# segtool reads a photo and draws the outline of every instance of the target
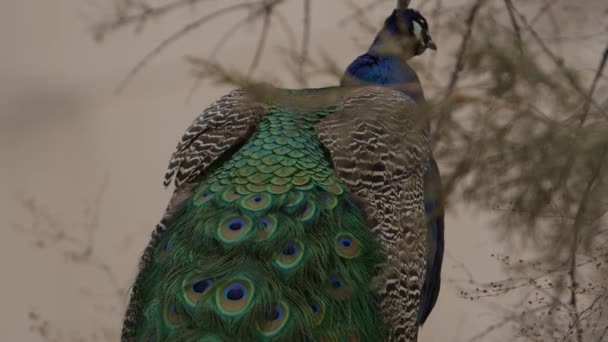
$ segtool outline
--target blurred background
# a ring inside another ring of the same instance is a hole
[[[395,1],[311,1],[308,13],[300,0],[278,3],[258,63],[254,62],[263,24],[254,9],[235,11],[209,21],[154,54],[129,82],[117,91],[136,64],[165,39],[190,22],[240,1],[173,1],[182,4],[156,15],[149,8],[162,8],[172,1],[57,1],[3,0],[0,6],[0,210],[3,216],[0,267],[2,274],[0,334],[3,341],[118,341],[128,290],[136,274],[138,259],[171,194],[160,184],[169,158],[184,129],[204,108],[235,85],[212,82],[198,64],[183,57],[196,55],[253,78],[288,87],[336,85],[335,69],[340,73],[352,59],[364,52],[376,31],[395,6]],[[505,1],[416,1],[411,4],[426,16],[439,51],[426,53],[414,61],[429,100],[445,105],[446,94],[459,93],[460,99],[449,111],[457,115],[473,96],[508,101],[529,109],[534,105],[514,95],[540,97],[546,90],[537,93],[526,78],[508,82],[518,65],[539,74],[530,64],[559,79],[538,78],[552,84],[553,96],[533,99],[549,110],[558,107],[571,114],[587,110],[591,127],[606,127],[606,73],[597,73],[608,41],[608,3],[599,0]],[[499,178],[479,176],[489,171],[471,162],[463,170],[453,158],[478,153],[456,143],[458,138],[446,133],[444,146],[438,140],[436,154],[440,166],[445,169],[449,189],[443,283],[437,306],[421,331],[420,341],[500,341],[553,339],[551,324],[529,327],[524,311],[542,321],[538,313],[549,308],[566,313],[558,338],[575,338],[569,313],[568,269],[547,262],[562,260],[562,250],[545,253],[542,245],[560,245],[537,234],[542,229],[570,231],[567,218],[561,217],[560,225],[537,222],[538,216],[506,223],[504,212],[514,212],[518,198],[495,197],[491,185],[506,186]],[[587,340],[602,341],[606,320],[602,314],[608,300],[604,265],[595,269],[575,271],[593,284],[587,292],[573,284],[575,296],[598,295],[579,299],[576,321],[583,321],[586,300],[600,299],[590,310],[600,316],[584,327]],[[573,253],[581,258],[563,256],[564,266],[574,259],[579,265],[591,259],[589,266],[606,261],[603,206],[598,221],[591,222]],[[528,156],[527,162],[545,165],[554,155]],[[468,28],[473,30],[463,62],[458,60]],[[220,48],[218,44],[238,21],[244,22]],[[569,124],[565,113],[553,113],[558,124]],[[599,190],[591,203],[607,203]],[[529,54],[512,57],[521,45]],[[467,104],[476,107],[489,106],[486,100]],[[570,106],[554,102],[571,96]],[[450,132],[449,121],[438,132]],[[302,59],[294,64],[293,51]],[[489,140],[471,140],[478,146]],[[574,134],[571,129],[556,139]],[[514,164],[522,159],[503,159]],[[588,92],[595,77],[597,86]],[[450,85],[457,73],[458,84]],[[539,178],[527,180],[539,185]],[[572,203],[583,201],[575,195]]]

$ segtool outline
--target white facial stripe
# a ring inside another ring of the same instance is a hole
[[[422,35],[422,28],[420,24],[418,22],[414,21],[413,24],[413,28],[414,34],[417,40],[421,42],[424,42]]]

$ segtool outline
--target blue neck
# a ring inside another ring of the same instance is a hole
[[[401,57],[390,55],[382,55],[373,51],[371,51],[359,57],[349,65],[341,81],[341,86],[370,84],[390,86],[403,92],[408,95],[417,102],[424,101],[424,95],[418,78],[415,71]]]

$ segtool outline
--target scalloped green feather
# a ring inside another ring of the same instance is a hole
[[[153,341],[302,341],[308,338],[313,341],[333,340],[376,341],[384,332],[376,313],[375,299],[369,290],[374,267],[384,261],[378,244],[367,227],[359,209],[344,192],[344,187],[336,177],[316,136],[315,125],[320,118],[334,109],[326,108],[304,114],[292,109],[272,106],[251,138],[227,160],[220,164],[204,179],[194,195],[167,224],[167,228],[157,240],[153,259],[138,278],[136,286],[142,289],[142,316],[137,329],[137,341],[145,341],[149,337]],[[277,315],[277,304],[282,310],[282,315]]]

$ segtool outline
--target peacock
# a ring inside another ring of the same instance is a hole
[[[419,328],[436,302],[443,249],[443,222],[439,175],[430,150],[428,118],[419,102],[424,101],[416,74],[404,61],[435,47],[422,14],[406,7],[409,1],[399,1],[366,55],[359,57],[349,66],[339,87],[291,90],[258,85],[232,91],[209,106],[186,131],[171,158],[164,180],[165,187],[174,182],[175,190],[166,211],[143,254],[123,324],[122,341],[416,341]]]

